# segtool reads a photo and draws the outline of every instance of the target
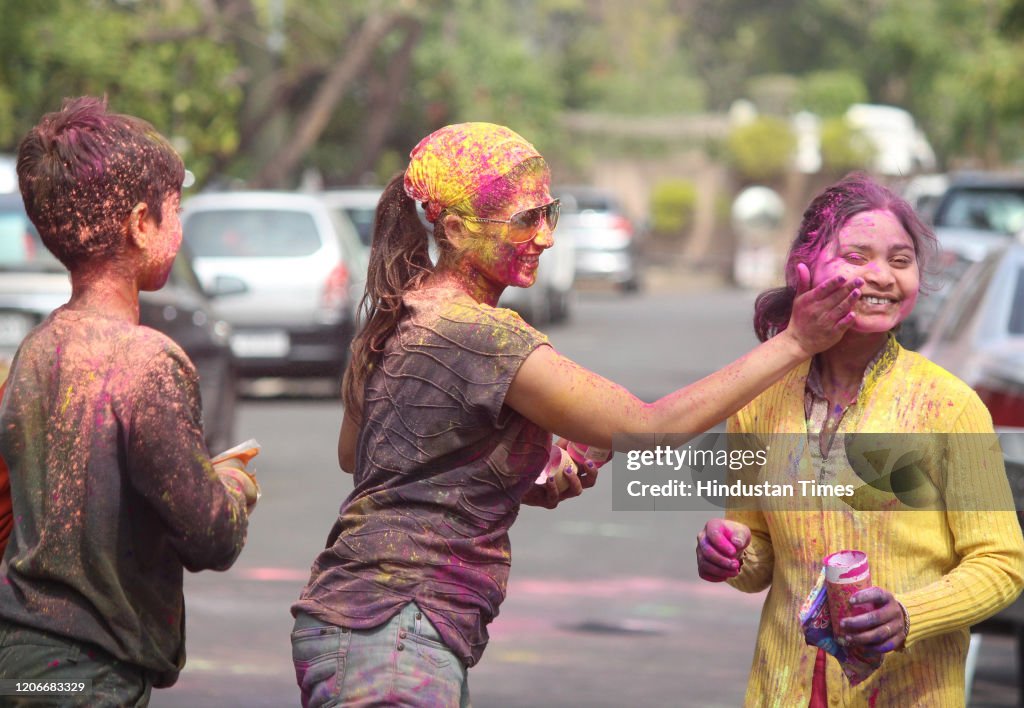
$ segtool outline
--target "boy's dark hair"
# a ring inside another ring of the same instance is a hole
[[[117,253],[123,245],[126,223],[134,207],[143,201],[158,224],[162,221],[162,205],[168,195],[180,192],[184,177],[184,163],[167,140],[147,122],[134,116],[108,113],[105,99],[87,96],[65,100],[61,110],[44,115],[22,140],[18,148],[17,171],[25,208],[47,248],[69,269],[97,257],[108,257]]]

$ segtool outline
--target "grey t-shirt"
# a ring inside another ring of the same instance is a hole
[[[147,670],[156,687],[173,684],[184,662],[183,569],[227,569],[238,555],[245,540],[247,519],[241,500],[227,493],[211,467],[202,434],[198,382],[193,365],[177,345],[159,332],[112,318],[60,308],[26,338],[16,356],[0,410],[0,453],[9,466],[15,524],[0,571],[0,619],[99,646],[117,658]]]
[[[552,436],[504,404],[506,392],[526,356],[548,340],[511,311],[480,304],[455,289],[429,287],[404,296],[408,312],[387,344],[380,363],[368,379],[358,442],[355,486],[329,536],[327,547],[314,562],[311,578],[292,612],[300,610],[333,624],[364,630],[385,623],[410,601],[416,601],[455,654],[470,666],[478,661],[488,641],[487,629],[505,595],[510,562],[509,528],[517,516],[521,498],[530,488],[547,459]]]

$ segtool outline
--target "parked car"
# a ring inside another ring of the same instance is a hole
[[[160,291],[140,293],[140,322],[169,336],[183,348],[195,365],[199,376],[206,441],[212,452],[216,452],[235,444],[234,433],[236,410],[236,377],[233,358],[229,344],[230,327],[216,316],[191,266],[189,252],[184,247],[175,260],[167,284]],[[0,195],[0,379],[6,378],[7,370],[21,340],[55,308],[67,302],[72,291],[67,271],[45,247],[24,210],[20,194]],[[242,288],[241,283],[225,282],[221,285],[225,292]]]
[[[195,269],[206,288],[216,288],[218,282],[226,278],[243,282],[246,291],[218,299],[218,312],[233,326],[231,344],[241,376],[324,376],[340,379],[347,361],[355,324],[354,271],[361,273],[358,239],[350,222],[331,210],[318,196],[285,192],[242,191],[199,194],[183,204],[182,219],[184,238],[194,254]]]
[[[1024,244],[1011,242],[992,252],[981,261],[970,266],[950,293],[936,319],[935,326],[919,352],[970,384],[986,404],[998,429],[1013,432],[1024,432]],[[1017,450],[1015,457],[1022,457]]]
[[[901,328],[900,341],[911,349],[919,346],[928,336],[938,313],[951,293],[954,285],[963,277],[970,266],[985,259],[994,250],[1000,250],[1024,228],[1024,176],[994,173],[961,173],[946,178],[947,186],[941,195],[928,206],[940,250],[937,276],[931,279],[932,289],[922,295],[918,306]]]
[[[18,192],[18,183],[16,171],[16,158],[12,155],[0,154],[0,194],[14,193]]]
[[[354,303],[358,306],[364,292],[377,205],[382,191],[380,187],[357,187],[353,188],[327,190],[319,195],[338,220],[352,224],[350,229],[343,229],[339,232],[346,244],[346,251],[352,262],[350,269],[351,280],[350,291]],[[352,237],[353,232],[357,238]]]
[[[575,251],[575,276],[580,280],[599,280],[613,283],[625,293],[640,290],[642,280],[640,270],[636,228],[625,214],[617,197],[609,191],[591,187],[559,187],[552,191],[562,201],[562,211],[557,235],[573,240]]]
[[[990,250],[1003,244],[1024,229],[1024,175],[977,172],[955,174],[935,207],[933,222],[936,235],[943,250],[954,251],[970,261],[981,261]]]
[[[899,190],[902,196],[914,209],[923,221],[930,224],[934,223],[935,212],[939,202],[949,186],[949,176],[942,173],[934,174],[921,174],[911,177],[904,182]]]
[[[379,187],[353,187],[327,190],[320,194],[330,208],[341,211],[349,218],[357,232],[360,241],[368,250],[371,244],[377,205],[383,190]]]

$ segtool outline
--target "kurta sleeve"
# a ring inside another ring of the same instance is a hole
[[[948,436],[945,498],[948,524],[960,562],[938,581],[895,597],[908,609],[910,631],[905,644],[909,647],[924,639],[979,622],[1013,602],[1024,586],[1024,542],[1007,480],[1001,452],[995,442],[990,415],[980,400],[972,394]]]

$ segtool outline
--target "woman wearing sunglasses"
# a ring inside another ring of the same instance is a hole
[[[522,503],[552,507],[595,483],[595,467],[569,476],[566,490],[534,483],[549,456],[553,436],[609,450],[613,434],[623,432],[704,431],[729,416],[796,365],[834,343],[850,325],[860,282],[832,279],[813,290],[802,286],[788,329],[721,371],[650,404],[557,353],[543,336],[509,310],[494,307],[506,286],[532,286],[542,252],[552,246],[559,205],[550,195],[550,173],[540,154],[516,132],[490,123],[468,123],[441,128],[414,147],[407,170],[390,182],[379,201],[363,307],[365,325],[355,339],[343,390],[345,410],[338,447],[340,466],[355,475],[355,485],[312,568],[311,579],[294,607],[293,657],[303,705],[468,705],[467,668],[478,662],[488,640],[487,628],[504,597],[510,562],[508,531]],[[422,204],[439,251],[436,267],[428,257],[428,242],[415,203]]]

